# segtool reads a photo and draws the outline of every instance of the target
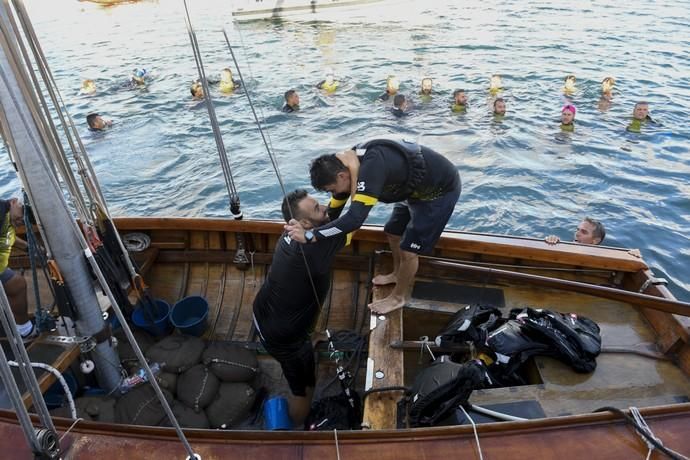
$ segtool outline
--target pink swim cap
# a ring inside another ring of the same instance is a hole
[[[567,110],[572,112],[574,116],[576,114],[577,110],[575,106],[571,104],[567,104],[562,108],[562,112],[566,111]]]

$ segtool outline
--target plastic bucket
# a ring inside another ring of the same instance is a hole
[[[171,323],[183,333],[199,337],[205,332],[207,325],[207,319],[209,311],[209,305],[205,298],[198,296],[189,296],[177,302],[173,307],[170,316]]]
[[[145,330],[155,336],[159,336],[168,334],[171,328],[168,321],[171,309],[169,304],[163,300],[159,299],[155,299],[156,308],[152,310],[149,306],[146,311],[139,303],[137,309],[134,310],[132,314],[132,322],[138,327]]]
[[[266,430],[288,430],[292,428],[292,424],[289,417],[288,402],[285,397],[274,397],[265,401],[264,406],[264,424]]]

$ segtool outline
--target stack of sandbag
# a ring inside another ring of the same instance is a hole
[[[171,408],[181,426],[188,428],[231,428],[246,419],[255,400],[255,392],[251,385],[258,372],[258,362],[255,352],[234,344],[219,342],[206,343],[198,337],[176,334],[165,338],[148,348],[145,354],[150,363],[159,363],[163,370],[157,377],[160,386],[173,398]],[[141,400],[143,395],[155,396],[152,387],[147,383],[122,396],[116,406],[123,406],[118,412],[118,423],[170,426],[170,422],[164,414],[156,411],[160,404]],[[141,388],[148,388],[151,392],[146,392]]]
[[[107,423],[115,423],[115,406],[116,402],[115,398],[103,395],[95,395],[91,396],[84,396],[74,399],[77,417],[89,421],[95,421]],[[73,418],[68,404],[50,411],[51,415],[68,418]]]

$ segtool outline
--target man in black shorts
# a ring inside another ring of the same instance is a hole
[[[315,188],[332,194],[329,209],[342,209],[349,196],[352,200],[349,210],[340,218],[306,233],[298,221],[292,220],[285,226],[290,237],[304,243],[314,243],[340,236],[356,230],[363,224],[371,209],[378,201],[385,203],[396,203],[391,217],[384,227],[393,255],[394,269],[392,273],[377,276],[372,280],[375,285],[397,284],[390,295],[368,305],[373,312],[384,314],[402,307],[409,299],[411,289],[418,266],[418,254],[427,254],[431,252],[452,214],[460,194],[461,184],[457,168],[442,155],[428,148],[410,142],[376,139],[356,146],[351,150],[335,154],[321,156],[312,162],[310,170],[312,184]]]
[[[322,240],[317,244],[301,245],[285,233],[277,241],[271,266],[265,281],[255,299],[253,307],[254,321],[265,349],[279,362],[293,395],[289,405],[292,422],[300,425],[308,415],[316,379],[314,352],[310,336],[319,314],[321,306],[330,287],[330,271],[336,252],[349,242],[349,234],[343,233],[336,237]],[[337,218],[341,209],[330,209],[326,206],[321,205],[304,190],[296,190],[287,195],[282,204],[282,213],[287,223],[293,217],[309,235],[310,229],[326,224],[332,218]]]

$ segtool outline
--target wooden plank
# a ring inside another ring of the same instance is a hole
[[[80,350],[78,345],[74,344],[56,344],[48,342],[43,342],[40,337],[32,342],[26,350],[33,362],[32,355],[32,349],[40,345],[49,345],[65,349],[64,350],[50,365],[55,368],[61,373],[65,371],[80,355]],[[44,393],[56,380],[52,373],[39,369],[37,378],[41,393]],[[30,392],[26,391],[22,396],[23,403],[29,409],[32,405],[32,399]]]
[[[436,246],[436,250],[448,250],[465,251],[470,253],[512,257],[524,260],[548,262],[566,266],[575,266],[606,269],[629,272],[634,272],[648,268],[642,259],[629,254],[627,249],[606,247],[563,242],[556,245],[548,245],[542,239],[452,231],[445,231]],[[194,230],[219,231],[242,231],[255,233],[280,234],[283,230],[283,224],[276,221],[237,221],[228,219],[192,218],[130,218],[115,219],[118,228],[124,230],[142,230],[184,228]],[[386,243],[386,238],[380,226],[364,226],[355,233],[355,240],[382,243]]]
[[[402,340],[403,336],[402,322],[403,314],[403,309],[398,309],[384,316],[370,315],[372,328],[369,337],[369,342],[366,384],[366,390],[398,386],[404,386],[403,350],[391,348],[389,343]],[[393,429],[397,428],[397,403],[403,395],[403,391],[387,391],[383,392],[370,394],[365,401],[362,427],[374,430]],[[391,292],[391,286],[374,289],[374,300],[383,298]]]

